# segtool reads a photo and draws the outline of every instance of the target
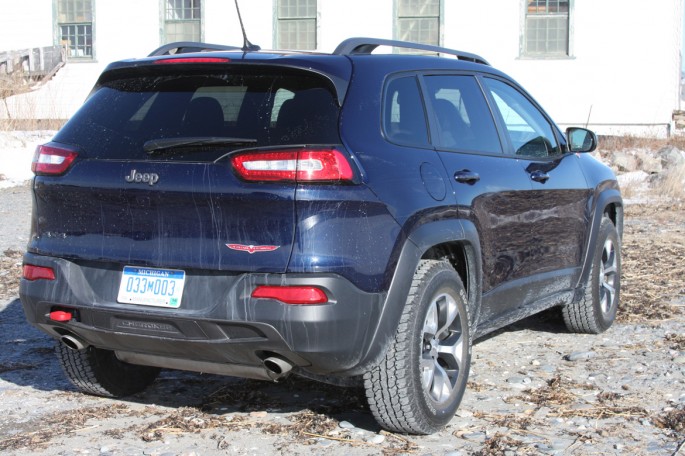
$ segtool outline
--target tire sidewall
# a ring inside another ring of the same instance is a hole
[[[601,331],[604,331],[612,325],[616,317],[620,298],[620,283],[621,267],[620,242],[617,231],[610,219],[604,217],[601,223],[594,254],[592,272],[590,282],[592,298],[592,302],[596,324]],[[616,265],[617,269],[615,285],[615,295],[608,313],[602,312],[600,289],[602,284],[602,280],[599,275],[602,265],[602,256],[605,242],[609,239],[612,241],[616,257]]]
[[[442,427],[452,419],[461,401],[465,391],[467,382],[471,356],[471,336],[466,294],[459,278],[455,271],[450,266],[432,270],[420,288],[415,300],[417,311],[412,330],[412,344],[411,363],[413,387],[418,399],[418,405],[427,422],[431,424],[436,430]],[[450,398],[442,404],[437,404],[423,387],[420,366],[420,361],[422,353],[423,333],[424,322],[431,302],[439,295],[445,293],[454,297],[458,307],[462,326],[462,334],[465,339],[466,352],[463,356],[462,368]]]

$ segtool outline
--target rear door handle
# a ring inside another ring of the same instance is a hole
[[[541,183],[545,183],[549,180],[550,176],[546,173],[541,171],[533,171],[530,175],[531,180]]]
[[[472,185],[479,181],[480,177],[478,173],[473,172],[467,169],[455,172],[454,178],[457,182]]]

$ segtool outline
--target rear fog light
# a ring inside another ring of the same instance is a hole
[[[33,281],[41,279],[48,280],[55,280],[55,274],[52,268],[26,264],[23,266],[22,277],[29,281]]]

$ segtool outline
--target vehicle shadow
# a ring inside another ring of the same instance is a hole
[[[185,407],[191,407],[212,415],[223,415],[235,413],[256,413],[260,412],[290,414],[308,411],[341,421],[348,421],[356,427],[372,432],[379,432],[380,428],[369,411],[363,389],[334,386],[296,376],[292,376],[278,383],[182,371],[163,370],[156,382],[141,393],[120,400],[126,403],[161,406],[175,410]],[[45,392],[59,391],[80,394],[64,375],[54,352],[56,341],[36,329],[26,321],[19,299],[0,307],[0,344],[7,349],[0,352],[0,381]],[[488,334],[474,342],[474,346],[504,333],[529,330],[537,332],[568,333],[557,308],[525,319]]]
[[[261,412],[291,414],[308,411],[341,421],[348,421],[356,427],[378,433],[380,429],[368,409],[363,389],[340,387],[317,382],[297,376],[292,376],[278,383],[182,371],[163,370],[158,379],[143,392],[121,399],[125,403],[159,406],[174,409],[189,407],[214,415]],[[3,382],[45,393],[58,391],[68,393],[81,394],[65,377],[54,351],[56,341],[39,331],[26,321],[20,301],[16,299],[0,307],[0,344],[7,349],[0,351],[0,391]]]
[[[502,334],[529,330],[527,331],[557,334],[570,334],[564,323],[560,308],[552,308],[516,322],[477,338],[474,342],[474,346],[494,338]]]

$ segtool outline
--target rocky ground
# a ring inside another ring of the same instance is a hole
[[[22,253],[26,243],[30,216],[30,195],[27,185],[0,190],[0,347],[0,450],[3,454],[86,455],[325,454],[329,455],[402,454],[433,455],[624,454],[685,455],[685,209],[679,200],[657,191],[634,193],[629,183],[623,251],[622,307],[618,323],[600,336],[568,334],[555,312],[547,312],[502,330],[474,343],[471,382],[457,415],[442,433],[425,437],[398,435],[379,430],[368,410],[361,390],[337,388],[296,378],[278,384],[166,370],[149,390],[125,400],[103,399],[79,394],[62,374],[53,351],[53,341],[27,324],[16,296]]]

